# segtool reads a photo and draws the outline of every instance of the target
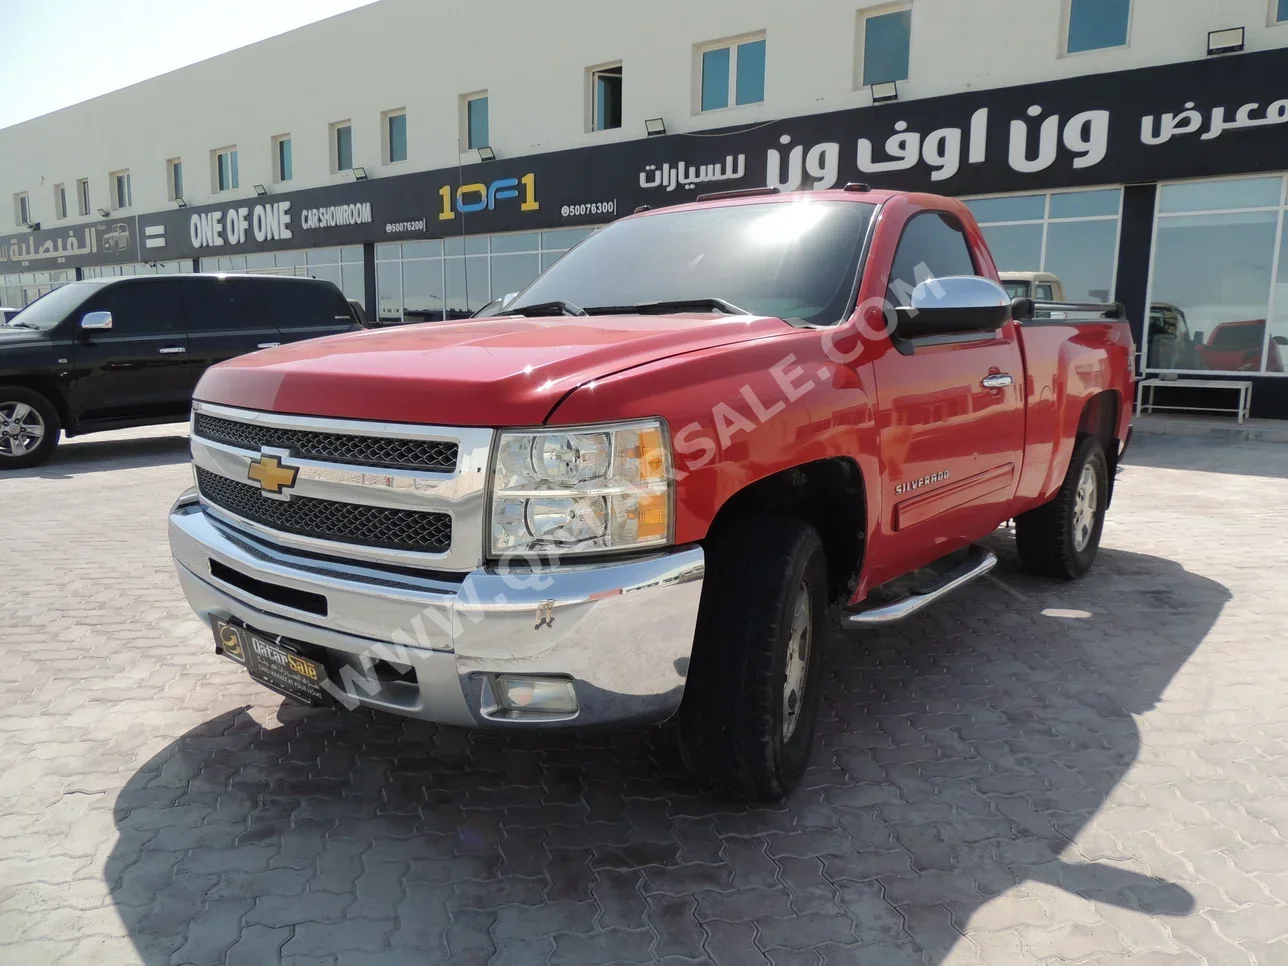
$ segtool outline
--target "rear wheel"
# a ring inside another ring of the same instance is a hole
[[[1026,568],[1037,575],[1065,579],[1080,578],[1090,569],[1098,551],[1109,495],[1109,469],[1103,446],[1098,438],[1086,435],[1078,442],[1061,488],[1049,503],[1016,517],[1016,541],[1019,554]]]
[[[776,799],[786,794],[805,769],[812,745],[821,689],[827,572],[821,539],[810,525],[787,517],[759,516],[741,519],[708,540],[706,574],[692,660],[678,720],[681,748],[686,765],[699,781],[740,797]]]
[[[60,423],[56,409],[44,396],[23,386],[0,386],[0,470],[25,468],[37,465],[48,459],[57,444],[60,431]]]

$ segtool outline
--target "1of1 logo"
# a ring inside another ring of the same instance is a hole
[[[441,208],[438,216],[438,220],[453,220],[458,212],[468,213],[495,209],[498,201],[521,198],[519,186],[523,186],[520,211],[535,211],[541,208],[535,197],[535,175],[530,173],[518,178],[506,178],[497,180],[489,184],[477,183],[463,185],[456,189],[454,197],[450,184],[440,187]]]

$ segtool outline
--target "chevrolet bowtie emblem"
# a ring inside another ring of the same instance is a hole
[[[285,489],[294,486],[299,471],[298,467],[283,466],[277,456],[262,454],[259,458],[251,461],[248,468],[248,478],[259,484],[264,493],[279,494]]]

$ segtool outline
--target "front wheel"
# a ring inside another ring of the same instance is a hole
[[[1109,486],[1109,469],[1103,446],[1097,437],[1085,436],[1077,444],[1063,483],[1052,500],[1016,518],[1016,544],[1021,560],[1027,569],[1036,575],[1064,579],[1074,579],[1082,576],[1090,569],[1098,551],[1108,502]]]
[[[822,541],[811,525],[786,517],[760,516],[742,518],[707,540],[707,568],[690,669],[678,721],[681,749],[686,765],[699,781],[740,797],[777,800],[786,794],[804,771],[811,749],[821,692],[827,573]]]
[[[43,463],[52,453],[58,441],[60,426],[57,410],[43,395],[23,386],[0,386],[0,470],[27,468]]]

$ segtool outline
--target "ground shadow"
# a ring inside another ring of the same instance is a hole
[[[1194,900],[1177,885],[1091,860],[1071,844],[1137,758],[1141,737],[1134,716],[1151,708],[1230,598],[1224,587],[1160,558],[1105,550],[1092,576],[1073,585],[1040,581],[1020,575],[1005,533],[989,539],[1003,559],[996,579],[974,585],[936,610],[885,632],[834,639],[818,750],[802,788],[782,807],[746,808],[699,794],[687,782],[666,728],[559,737],[466,733],[370,714],[284,708],[268,728],[242,709],[229,710],[173,742],[134,774],[114,804],[119,840],[105,867],[115,903],[145,963],[351,963],[730,962],[772,962],[941,963],[981,904],[1026,881],[1049,883],[1080,897],[1165,916],[1187,914]]]
[[[1130,445],[1124,462],[1130,465],[1246,476],[1288,479],[1288,444],[1272,442],[1253,442],[1207,438],[1191,438],[1138,434]]]
[[[154,435],[135,437],[98,438],[92,435],[63,440],[46,463],[32,469],[7,471],[3,478],[67,479],[94,473],[185,463],[191,458],[186,423],[177,423],[172,435]]]

